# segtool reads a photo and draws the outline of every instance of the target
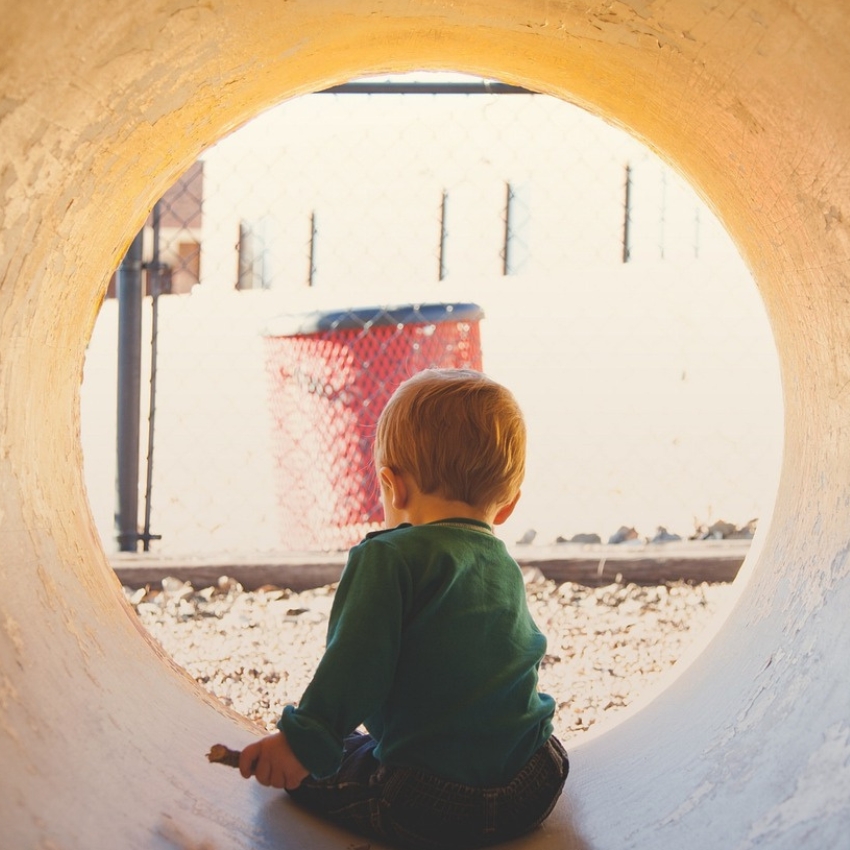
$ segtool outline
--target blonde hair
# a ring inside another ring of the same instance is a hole
[[[509,390],[481,373],[470,370],[430,369],[414,375],[398,387],[379,417],[374,448],[375,463],[378,467],[387,466],[397,473],[404,472],[412,476],[421,492],[487,509],[508,502],[518,493],[525,474],[526,430],[522,413],[516,400]]]

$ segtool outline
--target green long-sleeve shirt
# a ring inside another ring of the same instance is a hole
[[[374,755],[383,763],[422,769],[445,778],[471,785],[495,785],[507,783],[552,733],[553,699],[537,691],[537,669],[547,644],[529,613],[520,569],[486,524],[462,519],[415,526],[405,525],[370,535],[351,550],[330,615],[326,651],[298,707],[287,706],[278,724],[300,762],[317,778],[333,774],[340,766],[343,737],[363,723],[378,743]]]

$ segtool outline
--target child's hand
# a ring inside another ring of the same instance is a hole
[[[297,788],[309,773],[294,755],[283,733],[277,732],[247,746],[242,750],[239,762],[240,774],[247,779],[253,775],[261,785],[290,790]]]

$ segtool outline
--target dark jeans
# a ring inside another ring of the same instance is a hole
[[[376,742],[368,735],[354,733],[345,740],[345,752],[340,770],[332,777],[322,780],[307,778],[290,796],[303,807],[357,833],[403,847],[439,850],[482,847],[519,836],[539,826],[550,813],[560,795],[569,770],[567,754],[558,740],[552,736],[506,786],[474,787],[445,780],[418,770],[382,765],[372,756]]]

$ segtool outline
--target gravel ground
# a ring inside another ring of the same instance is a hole
[[[675,663],[730,595],[731,585],[673,583],[649,586],[616,583],[595,589],[567,582],[559,585],[545,579],[536,569],[524,571],[530,608],[537,624],[549,639],[548,652],[540,667],[540,689],[555,696],[558,706],[554,723],[557,734],[564,740],[629,705]],[[161,588],[124,592],[151,636],[185,669],[223,703],[272,730],[285,703],[298,701],[322,652],[335,585],[297,593],[272,586],[248,593],[233,579],[222,578],[217,586],[196,590],[190,584],[168,577]]]

